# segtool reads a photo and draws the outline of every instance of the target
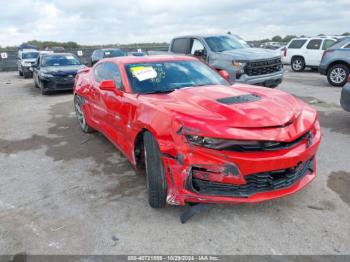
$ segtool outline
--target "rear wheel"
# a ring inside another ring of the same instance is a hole
[[[347,81],[349,74],[349,69],[346,65],[342,64],[335,64],[328,70],[327,75],[327,79],[330,85],[331,84],[332,86],[336,86],[340,87],[344,86]]]
[[[145,163],[147,182],[148,195],[148,199],[149,203],[152,208],[161,208],[165,207],[166,203],[167,187],[165,176],[165,172],[158,143],[151,133],[146,131],[144,134],[144,147]]]
[[[304,58],[300,57],[293,57],[291,63],[291,67],[294,72],[300,72],[304,71],[305,67],[305,63]]]
[[[80,126],[83,132],[88,133],[94,132],[94,129],[92,128],[87,124],[84,112],[82,108],[83,101],[82,98],[76,95],[74,97],[74,106],[77,118]]]
[[[23,72],[22,71],[18,71],[19,75],[19,76],[23,76]]]

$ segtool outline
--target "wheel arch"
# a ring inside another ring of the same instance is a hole
[[[144,158],[144,150],[143,145],[144,147],[144,142],[143,137],[145,132],[149,132],[150,133],[156,138],[154,131],[147,127],[144,127],[140,129],[135,137],[133,145],[133,150],[132,150],[135,163],[135,167],[139,170],[143,170],[145,169]]]
[[[330,68],[337,64],[341,64],[346,66],[350,72],[350,64],[347,62],[343,60],[337,60],[335,61],[334,61],[328,65],[327,70],[327,75],[329,72]]]
[[[301,55],[294,55],[291,57],[291,61],[296,58],[302,58],[304,61],[305,64],[305,58]]]

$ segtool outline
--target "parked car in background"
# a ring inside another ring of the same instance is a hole
[[[347,81],[347,82],[343,87],[342,89],[340,103],[344,110],[350,112],[350,76],[348,76]]]
[[[335,44],[324,52],[320,64],[319,68],[319,72],[323,75],[327,75],[328,82],[334,86],[342,86],[346,83],[349,76],[350,68],[350,36],[345,38],[341,39]]]
[[[107,49],[102,49],[94,50],[91,57],[91,66],[92,66],[100,60],[104,58],[117,57],[123,56],[127,56],[128,54],[127,52],[121,49],[117,48],[105,48]]]
[[[35,49],[23,49],[18,52],[17,64],[18,70],[19,75],[24,77],[25,78],[31,77],[32,75],[31,67],[36,63],[36,60],[39,55],[39,51]]]
[[[144,56],[147,54],[144,52],[129,52],[128,55],[135,56]]]
[[[177,37],[172,40],[168,51],[175,54],[184,54],[194,56],[204,61],[212,67],[218,70],[225,70],[230,74],[230,83],[238,82],[264,86],[269,87],[276,87],[282,82],[283,74],[281,59],[274,51],[260,48],[251,48],[243,39],[236,35],[211,35],[207,36],[196,35],[186,36]]]
[[[275,50],[281,48],[283,45],[284,47],[286,43],[276,42],[266,42],[262,44],[261,43],[260,48],[263,48]]]
[[[316,110],[294,97],[281,91],[252,86],[236,84],[232,86],[214,70],[193,56],[164,56],[124,57],[105,59],[91,68],[84,69],[77,74],[74,90],[74,102],[77,118],[83,132],[97,130],[104,134],[127,158],[136,170],[146,174],[149,205],[154,208],[161,208],[167,204],[182,205],[189,203],[247,203],[259,202],[289,195],[300,190],[309,184],[316,176],[316,155],[321,139],[321,132]]]
[[[53,53],[51,54],[41,54],[37,59],[36,63],[33,68],[33,75],[35,86],[40,89],[42,94],[46,95],[53,91],[73,90],[74,80],[78,70],[84,67],[76,56],[70,53]]]
[[[309,67],[315,69],[319,67],[320,63],[324,50],[325,50],[335,44],[337,40],[335,37],[301,37],[299,38],[294,38],[288,43],[286,48],[282,57],[282,62],[285,64],[290,64],[293,71],[298,72],[304,71],[305,67]]]

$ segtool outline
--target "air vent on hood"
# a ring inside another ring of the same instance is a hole
[[[235,104],[251,102],[257,101],[261,99],[261,97],[255,94],[245,94],[247,95],[242,95],[238,96],[228,97],[217,99],[217,101],[221,103],[230,105],[231,104]]]

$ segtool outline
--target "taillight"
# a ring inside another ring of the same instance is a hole
[[[325,50],[323,53],[322,58],[328,53],[332,51],[333,50]]]
[[[287,55],[287,48],[284,48],[284,57],[288,56]]]

